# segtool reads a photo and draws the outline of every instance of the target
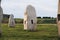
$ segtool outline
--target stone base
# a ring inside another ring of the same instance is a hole
[[[38,30],[24,30],[24,31],[35,32]]]
[[[16,26],[10,26],[8,27],[14,28]]]

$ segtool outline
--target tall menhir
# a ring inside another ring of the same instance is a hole
[[[36,29],[37,20],[36,16],[36,12],[34,7],[30,5],[28,5],[26,9],[26,12],[24,14],[24,30],[28,30],[35,31]]]
[[[0,37],[2,33],[1,26],[2,21],[3,17],[3,11],[1,7],[1,0],[0,1]]]

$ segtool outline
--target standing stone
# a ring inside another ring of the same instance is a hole
[[[57,21],[58,27],[58,36],[60,36],[60,0],[59,0],[58,9]]]
[[[15,24],[14,17],[11,13],[9,20],[9,22],[8,26],[11,27],[15,27]]]
[[[1,7],[1,0],[0,1],[0,35],[1,37],[2,30],[1,29],[1,25],[3,17],[3,11]]]
[[[28,5],[25,13],[24,14],[24,30],[29,30],[33,31],[36,30],[37,19],[36,16],[36,12],[34,7],[30,5]]]

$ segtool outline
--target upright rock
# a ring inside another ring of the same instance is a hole
[[[36,12],[34,7],[30,5],[28,5],[25,13],[24,14],[24,30],[29,30],[33,31],[36,30],[37,19],[36,16]]]
[[[59,0],[58,9],[57,19],[58,31],[58,36],[60,36],[60,0]]]
[[[3,11],[1,7],[1,0],[0,1],[0,35],[1,37],[2,30],[1,29],[1,25],[3,17]]]
[[[15,27],[15,24],[14,17],[11,13],[9,20],[8,26],[11,27]]]

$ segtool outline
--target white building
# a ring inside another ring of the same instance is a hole
[[[36,12],[34,7],[30,5],[28,5],[26,9],[26,12],[24,14],[24,30],[36,30],[37,19],[36,16]]]
[[[9,20],[8,26],[11,27],[15,27],[15,22],[14,17],[11,13]]]

